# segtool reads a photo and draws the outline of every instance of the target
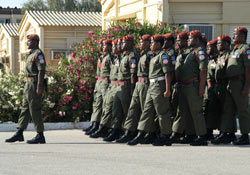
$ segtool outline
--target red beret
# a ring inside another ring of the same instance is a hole
[[[124,36],[123,39],[125,41],[134,41],[134,37],[131,35],[126,35],[128,36]]]
[[[144,41],[150,41],[151,39],[151,35],[147,34],[144,35],[139,38]]]
[[[231,43],[231,38],[227,35],[222,35],[218,37],[217,40],[229,41],[227,42]]]
[[[112,44],[112,40],[107,39],[102,42],[105,44],[110,44],[111,45]]]
[[[182,32],[177,35],[179,38],[188,38],[188,33],[186,32]]]
[[[194,30],[192,31],[188,34],[192,37],[194,36],[197,37],[202,37],[202,36],[201,32],[197,30]]]
[[[39,40],[38,41],[40,40],[38,35],[36,34],[29,34],[31,35],[27,35],[27,39]]]
[[[150,38],[155,41],[164,40],[164,36],[160,35],[155,35]]]
[[[114,45],[116,45],[117,44],[119,39],[117,38],[113,40],[112,43]]]
[[[169,33],[168,33],[164,35],[163,35],[165,39],[174,39],[174,38],[173,34]]]
[[[207,43],[207,45],[216,45],[217,43],[217,39],[213,40],[212,40]]]
[[[244,27],[238,27],[233,30],[235,31],[239,31],[248,32],[248,30]]]

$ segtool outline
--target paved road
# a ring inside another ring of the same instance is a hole
[[[99,139],[90,139],[79,130],[67,130],[63,131],[47,131],[45,135],[48,143],[44,145],[30,145],[23,143],[5,144],[4,139],[14,134],[9,132],[0,132],[0,175],[80,175],[140,175],[144,174],[157,175],[211,175],[250,175],[250,146],[239,147],[233,146],[214,146],[210,145],[207,147],[192,147],[188,145],[174,145],[171,147],[154,147],[150,145],[141,145],[132,147],[126,145],[111,143],[106,143]],[[28,140],[34,136],[35,132],[25,132],[24,137]]]

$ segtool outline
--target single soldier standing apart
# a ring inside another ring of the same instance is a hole
[[[248,97],[250,80],[250,49],[246,42],[248,30],[243,27],[239,27],[234,30],[233,40],[235,45],[229,57],[226,71],[226,75],[229,81],[227,89],[228,89],[226,96],[223,114],[222,117],[221,130],[223,134],[221,137],[227,133],[232,133],[235,131],[236,121],[236,111],[238,115],[241,134],[242,134],[240,138],[233,142],[233,144],[238,145],[246,145],[250,144],[248,134],[250,130],[250,115],[248,111],[249,99]]]
[[[31,50],[27,58],[27,61],[25,69],[25,74],[27,81],[25,85],[24,92],[22,108],[21,115],[20,113],[18,124],[18,130],[12,138],[6,139],[6,142],[24,141],[23,132],[27,127],[31,117],[33,120],[37,134],[32,140],[28,140],[27,143],[32,144],[40,144],[38,143],[45,144],[45,138],[43,133],[44,127],[42,115],[41,111],[42,105],[42,95],[44,87],[44,78],[46,67],[46,63],[45,58],[43,52],[39,48],[39,36],[35,34],[26,36],[28,40],[27,43],[28,49]]]
[[[125,143],[132,139],[135,134],[140,117],[142,112],[144,108],[144,105],[147,92],[149,83],[148,75],[149,71],[149,63],[152,56],[152,51],[151,53],[150,48],[151,36],[147,34],[140,37],[140,42],[141,56],[138,62],[138,67],[137,71],[138,81],[135,88],[130,105],[127,117],[126,118],[123,128],[126,130],[124,134],[120,138],[116,140],[116,142],[121,143]]]
[[[154,35],[151,40],[151,50],[153,53],[153,57],[150,62],[149,69],[149,75],[150,83],[147,94],[145,102],[144,107],[138,126],[139,133],[134,139],[128,142],[129,145],[135,145],[144,141],[145,134],[153,131],[148,130],[155,124],[155,117],[154,112],[156,112],[159,125],[160,129],[160,133],[153,143],[154,146],[165,146],[163,145],[171,146],[170,136],[172,132],[171,126],[171,122],[170,118],[168,114],[169,108],[169,99],[171,95],[171,82],[172,80],[171,75],[174,70],[171,60],[171,57],[164,52],[162,48],[164,41],[164,37],[161,35]]]
[[[199,137],[192,142],[191,145],[196,146],[207,145],[206,134],[206,125],[202,110],[203,96],[205,90],[205,86],[207,74],[208,59],[205,51],[201,44],[202,40],[202,35],[199,31],[195,30],[190,32],[188,42],[189,47],[190,45],[191,52],[187,56],[182,64],[178,64],[175,69],[178,70],[178,75],[176,78],[181,87],[179,90],[180,95],[179,106],[181,117],[184,117],[184,119],[188,119],[189,117],[193,117],[194,126],[196,134]]]

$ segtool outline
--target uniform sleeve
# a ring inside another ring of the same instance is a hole
[[[160,57],[160,61],[162,65],[162,67],[164,74],[170,72],[174,71],[174,68],[172,64],[171,57],[170,57],[165,53],[163,53]]]
[[[35,63],[37,67],[37,68],[40,72],[40,70],[45,70],[46,66],[46,62],[43,54],[41,53],[39,53],[37,57],[36,59],[35,57]]]
[[[246,67],[250,66],[250,49],[249,47],[243,55],[243,60],[245,67]]]
[[[129,72],[133,74],[137,72],[137,68],[138,64],[137,59],[134,55],[131,55],[129,59],[130,70],[131,71]]]
[[[199,50],[197,53],[197,60],[199,65],[199,69],[207,69],[208,65],[208,57],[205,52],[204,50]]]

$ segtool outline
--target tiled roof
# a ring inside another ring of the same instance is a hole
[[[30,16],[41,26],[101,26],[102,24],[102,16],[100,12],[78,12],[58,11],[26,11],[25,14]]]
[[[0,24],[2,28],[3,27],[6,31],[11,37],[20,35],[17,33],[17,31],[19,24],[15,23],[2,23],[4,24]]]

